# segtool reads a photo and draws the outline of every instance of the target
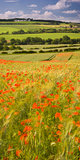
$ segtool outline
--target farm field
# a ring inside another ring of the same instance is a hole
[[[21,34],[15,35],[9,34],[11,35],[0,35],[0,39],[1,37],[5,37],[6,40],[9,40],[13,38],[16,39],[20,39],[20,40],[24,39],[28,37],[39,37],[45,39],[52,38],[50,39],[55,39],[55,36],[57,38],[61,38],[66,35],[70,37],[71,39],[75,39],[80,38],[80,33],[40,33],[38,34]]]
[[[39,56],[37,62],[20,62],[27,60],[27,56],[32,56],[34,55],[16,55],[14,60],[14,55],[0,55],[0,160],[32,160],[80,160],[80,153],[79,155],[80,149],[80,62],[80,52],[70,52],[66,53],[60,53],[55,55],[57,56],[50,61],[45,61],[39,62]],[[48,58],[52,54],[43,54],[43,57]],[[22,56],[25,58],[23,60]]]
[[[0,33],[4,32],[4,33],[9,31],[9,33],[12,33],[13,31],[17,31],[21,29],[23,29],[25,31],[32,31],[40,29],[44,29],[47,28],[45,29],[55,28],[59,28],[62,26],[54,25],[0,25]],[[63,29],[63,26],[62,27]]]
[[[77,59],[77,62],[80,61],[80,51],[75,51],[77,52],[72,52],[64,53],[66,52],[60,53],[55,52],[57,53],[48,53],[34,54],[23,54],[19,55],[21,54],[7,55],[0,55],[0,59],[9,60],[16,61],[20,61],[27,62],[28,61],[33,62],[38,61],[36,62],[43,61],[48,61],[53,60],[58,61],[58,60],[62,61],[66,60],[64,61],[69,61],[67,60],[71,57],[70,61],[73,60],[75,60],[75,64]]]
[[[46,26],[46,22],[44,26],[44,24],[35,24],[35,21],[34,23],[30,23],[29,21],[29,23],[25,22],[23,23],[25,24],[26,23],[26,25],[23,25],[19,24],[21,25],[17,25],[17,22],[13,22],[12,25],[6,24],[5,21],[3,26],[0,21],[0,33],[5,32],[3,33],[7,32],[12,33],[13,31],[17,31],[21,29],[23,29],[25,31],[32,31],[41,29],[45,29],[46,27],[46,29],[55,28],[64,28],[64,26],[66,27],[70,26],[67,24],[65,25],[66,24],[56,25],[49,25],[47,24]],[[7,23],[9,23],[8,21]]]
[[[19,55],[21,54],[17,55],[19,54],[15,55],[17,54],[13,55],[0,55],[0,59],[9,60],[22,61],[26,61],[24,62],[31,61],[35,61],[33,62],[38,61],[44,61],[48,59],[52,56],[52,57],[56,55],[58,53],[43,53],[41,54],[23,54]]]
[[[12,34],[13,31],[19,31],[21,28],[25,31],[35,31],[40,29],[57,28],[63,29],[66,27],[70,27],[70,24],[63,23],[59,25],[51,25],[47,22],[9,22],[9,25],[4,22],[0,22],[0,38],[5,37],[2,39],[0,39],[0,160],[80,160],[80,42],[76,40],[75,43],[71,41],[68,41],[69,37],[72,39],[80,39],[80,33],[50,33],[28,34]],[[37,45],[37,42],[33,41],[33,45],[27,45],[31,43],[26,43],[10,41],[13,38],[22,40],[28,37],[39,37],[46,40],[47,38],[54,39],[61,38],[66,35],[69,36],[65,38],[67,40],[57,44],[56,43],[50,44],[47,40],[44,44],[46,45]],[[9,32],[8,34],[5,32]]]

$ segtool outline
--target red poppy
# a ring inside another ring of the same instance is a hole
[[[16,156],[20,157],[20,155],[22,151],[20,150],[16,150]]]

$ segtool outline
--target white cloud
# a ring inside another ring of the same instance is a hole
[[[80,0],[67,0],[70,2],[80,2]]]
[[[5,0],[5,2],[17,2],[17,0]]]
[[[67,8],[71,6],[71,2],[80,2],[80,0],[57,0],[59,1],[55,4],[51,5],[50,4],[44,7],[44,9],[51,10],[57,10]]]
[[[34,10],[29,14],[27,14],[22,11],[13,12],[11,11],[4,12],[3,14],[0,14],[0,19],[5,19],[14,18],[18,17],[16,18],[27,18],[25,19],[29,18],[38,19],[42,19],[49,20],[47,19],[58,20],[68,22],[78,22],[79,24],[80,20],[80,14],[78,14],[75,18],[74,16],[72,17],[68,16],[70,17],[57,16],[55,15],[50,11],[46,11],[43,13],[39,12],[41,13],[38,12],[40,11]]]
[[[80,18],[78,16],[74,18],[75,17],[72,17],[68,16],[70,17],[65,17],[59,16],[58,18],[59,20],[65,22],[63,21],[68,22],[73,22],[80,23]]]
[[[45,14],[43,15],[48,17],[53,15],[53,13],[48,11],[46,11],[43,13]]]
[[[32,5],[28,5],[28,7],[35,8],[38,6],[35,4],[30,4]]]
[[[75,10],[66,10],[68,11],[64,11],[61,13],[70,14],[74,14],[79,12]]]
[[[70,6],[70,4],[66,4],[66,1],[68,0],[59,0],[56,4],[52,5],[48,5],[44,7],[44,9],[51,10],[55,10],[62,9],[66,8]]]
[[[39,14],[41,12],[38,10],[32,10],[32,13]]]
[[[17,16],[17,13],[16,12],[8,11],[2,14],[0,14],[0,19],[5,19],[12,18]]]
[[[15,17],[20,18],[28,18],[41,19],[51,19],[53,17],[53,13],[48,11],[46,11],[42,14],[41,15],[40,11],[34,10],[29,14],[25,14],[23,11],[11,12],[13,11],[8,11],[2,14],[0,14],[0,19],[4,19],[13,18],[17,18]]]

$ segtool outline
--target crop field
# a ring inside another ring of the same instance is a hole
[[[16,39],[20,39],[20,40],[24,39],[28,37],[39,37],[45,39],[52,38],[50,39],[55,39],[55,36],[57,38],[61,38],[66,35],[70,37],[71,39],[75,39],[80,38],[80,33],[41,33],[37,34],[20,34],[16,35],[18,34],[14,35],[10,34],[11,35],[0,35],[0,37],[5,37],[6,40],[9,40],[13,38]]]
[[[21,29],[23,29],[25,31],[32,31],[40,29],[44,29],[47,28],[45,29],[55,28],[59,28],[59,26],[57,25],[50,25],[52,26],[48,25],[0,25],[0,33],[5,32],[3,33],[7,32],[12,33],[13,31],[17,31]]]
[[[7,32],[12,33],[13,31],[17,31],[21,29],[23,29],[25,31],[32,31],[40,29],[44,29],[47,28],[45,29],[56,28],[64,28],[64,25],[66,27],[67,26],[68,28],[68,25],[60,24],[62,25],[50,25],[46,24],[48,25],[44,24],[46,25],[40,24],[34,24],[36,23],[30,24],[31,23],[24,25],[18,25],[16,24],[15,26],[13,22],[13,25],[9,25],[4,23],[6,25],[2,25],[0,21],[0,33],[5,32],[3,33]],[[18,23],[19,23],[19,22],[18,21]]]
[[[9,31],[9,33],[12,33],[13,31],[17,31],[21,29],[23,29],[25,31],[32,31],[42,28],[40,29],[46,28],[50,28],[50,24],[49,27],[44,25],[35,25],[37,26],[33,25],[25,25],[27,26],[23,25],[0,25],[0,33],[4,32],[4,33]]]
[[[15,55],[17,54],[11,55],[0,55],[0,59],[8,60],[21,61],[26,61],[24,62],[31,61],[35,61],[33,62],[38,61],[45,61],[51,57],[57,56],[55,55],[58,53],[44,53],[40,54],[23,54],[19,55],[21,54],[17,55],[19,54]]]
[[[52,60],[55,61],[66,61],[67,62],[70,57],[70,61],[73,60],[71,61],[75,60],[76,63],[76,59],[78,63],[80,60],[80,51],[75,51],[77,52],[72,52],[64,53],[66,52],[62,53],[56,53],[58,52],[54,53],[48,53],[34,54],[15,54],[11,55],[13,54],[9,55],[0,55],[0,59],[9,60],[16,61],[18,61],[29,62],[27,61],[31,62],[48,61]]]
[[[23,56],[25,61],[27,60],[26,56],[33,56],[33,55],[17,55],[13,58],[14,55],[0,55],[0,160],[80,160],[80,100],[80,52],[71,52],[67,53],[60,53],[55,56],[51,61],[43,61],[39,62],[39,56],[37,62],[24,62],[22,57]],[[43,54],[44,59],[49,58],[50,55],[47,55],[47,57]],[[19,60],[17,56],[21,56]],[[7,56],[12,57],[12,60]]]
[[[56,43],[51,44],[46,41],[45,45],[36,45],[37,42],[32,45],[30,45],[23,43],[12,43],[9,41],[13,38],[22,40],[28,37],[40,37],[44,39],[52,39],[61,38],[66,35],[73,39],[80,39],[80,33],[56,33],[22,34],[12,34],[13,31],[18,31],[22,28],[25,32],[28,31],[36,31],[40,29],[57,28],[63,29],[66,27],[70,27],[70,24],[63,23],[59,25],[51,25],[47,22],[6,22],[0,22],[0,38],[3,37],[6,39],[1,39],[0,44],[0,160],[80,160],[80,43],[76,40],[75,44],[71,43],[67,44],[68,40],[65,44],[58,43],[56,46]]]

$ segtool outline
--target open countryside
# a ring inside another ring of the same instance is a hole
[[[43,21],[37,22],[36,21],[20,22],[1,21],[0,24],[0,160],[80,160],[80,24],[76,23],[67,23],[55,22],[60,24],[54,24],[54,22],[48,22]]]

